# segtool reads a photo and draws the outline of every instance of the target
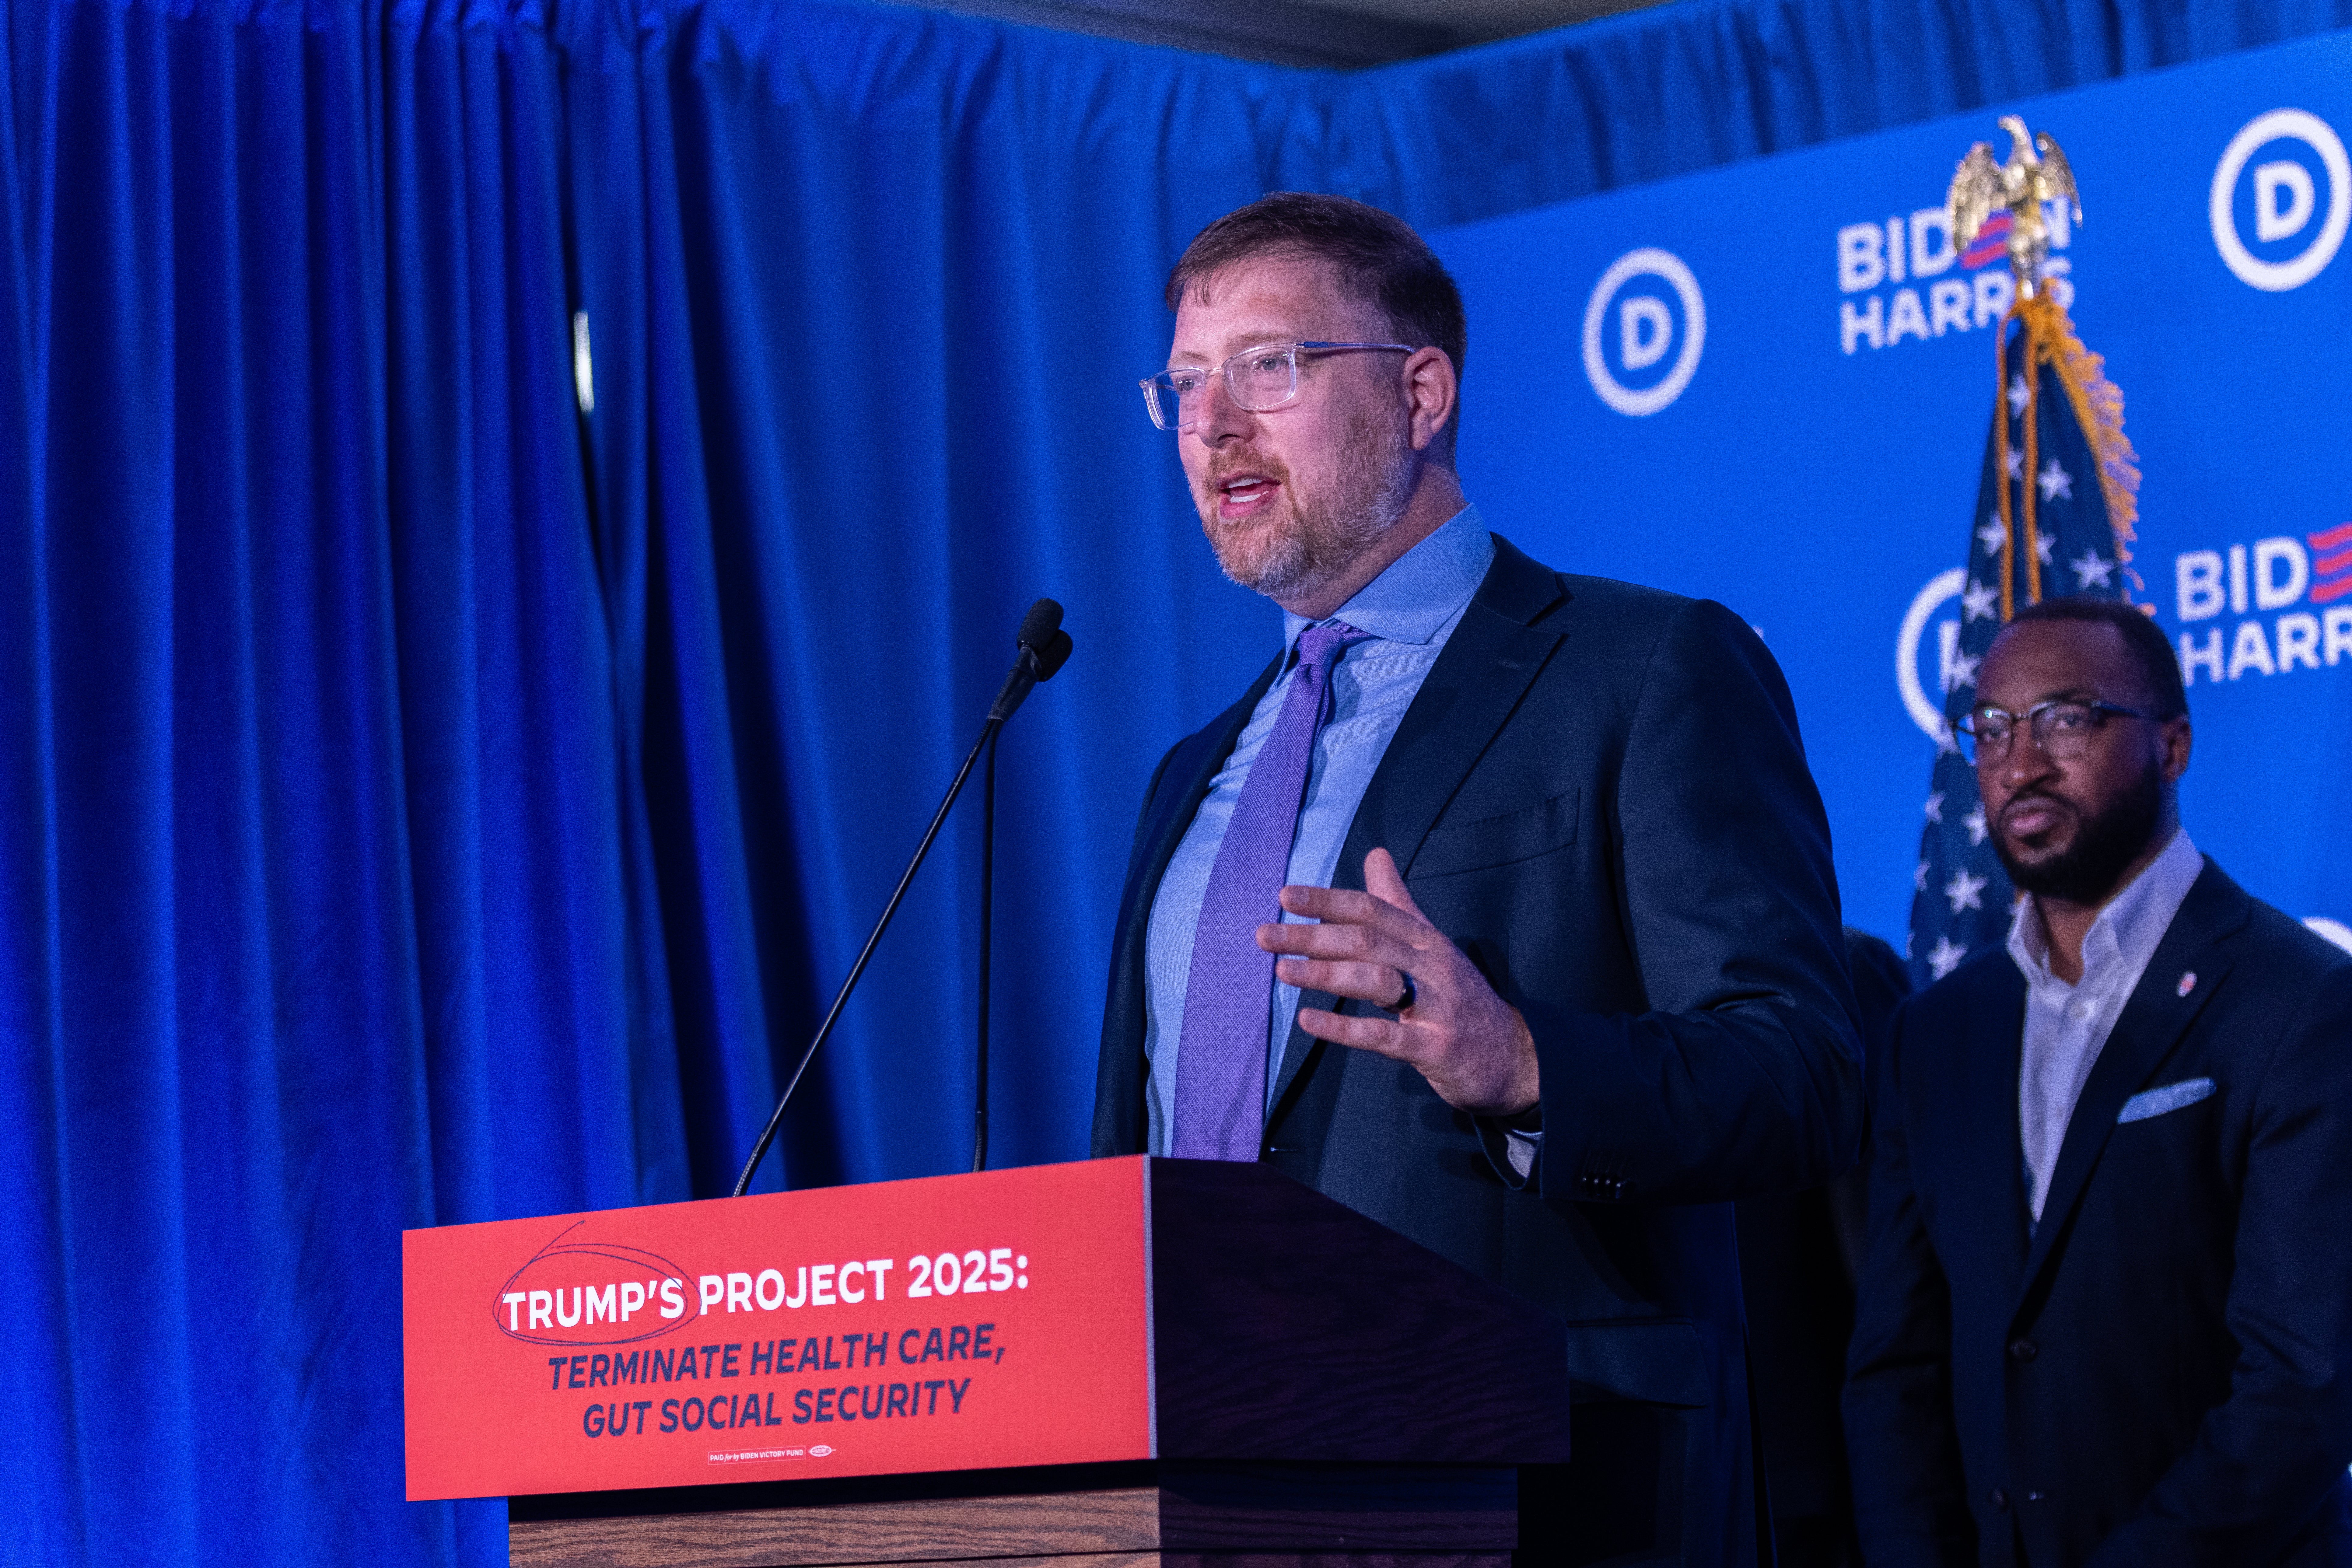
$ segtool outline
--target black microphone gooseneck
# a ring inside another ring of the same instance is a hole
[[[1040,599],[1027,611],[1018,635],[1018,657],[992,705],[981,735],[963,761],[908,866],[811,1043],[801,1058],[734,1187],[732,1195],[743,1196],[761,1159],[776,1136],[792,1099],[810,1066],[830,1035],[984,749],[992,752],[996,734],[1038,683],[1055,675],[1072,652],[1072,638],[1060,628],[1063,608],[1052,599]],[[983,996],[985,985],[986,937],[983,933]]]
[[[995,813],[997,736],[992,731],[984,736],[986,751],[982,773],[982,816],[979,883],[980,914],[975,1037],[974,1173],[986,1169],[989,1136],[990,1039],[992,958],[992,874]],[[1008,717],[1036,682],[1052,678],[1071,652],[1071,638],[1057,627],[1062,609],[1052,600],[1040,600],[1026,616],[1016,641],[1023,652],[1001,691],[992,719],[1001,710]]]
[[[986,1169],[988,1141],[992,904],[992,872],[997,746],[992,736],[987,746],[982,779],[982,835],[979,883],[980,916],[975,1039],[974,1149],[971,1169],[976,1173]]]

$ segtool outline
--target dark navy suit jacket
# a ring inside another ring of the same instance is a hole
[[[1826,826],[1778,667],[1748,627],[1719,605],[1549,570],[1498,539],[1496,562],[1402,721],[1355,815],[1335,882],[1360,889],[1366,852],[1390,848],[1424,911],[1528,1020],[1542,1066],[1544,1146],[1531,1182],[1520,1183],[1501,1155],[1501,1131],[1445,1106],[1411,1067],[1292,1033],[1281,1062],[1263,1160],[1565,1319],[1580,1395],[1675,1413],[1627,1442],[1581,1444],[1579,1456],[1638,1469],[1598,1486],[1580,1531],[1591,1554],[1613,1542],[1693,1563],[1753,1559],[1756,1523],[1731,1198],[1827,1181],[1851,1162],[1863,1121],[1860,1064]],[[1092,1143],[1097,1156],[1146,1148],[1146,926],[1160,878],[1276,667],[1232,708],[1165,757],[1143,804],[1116,934]]]
[[[2208,861],[2104,1046],[2072,1116],[2039,1224],[2029,1230],[2017,1104],[2026,984],[2005,950],[1989,949],[1903,1006],[1877,1092],[1869,1242],[1845,1404],[1859,1524],[1872,1567],[1968,1563],[2064,1565],[2212,1564],[2214,1568],[2352,1562],[2346,1473],[2352,1458],[2352,959],[2243,891]],[[2212,1092],[2158,1114],[2117,1121],[2142,1091],[2208,1079]]]

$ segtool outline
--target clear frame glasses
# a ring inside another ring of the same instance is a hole
[[[1139,382],[1153,425],[1163,431],[1179,432],[1190,428],[1196,419],[1200,400],[1213,375],[1222,374],[1235,405],[1248,412],[1265,412],[1294,401],[1299,390],[1298,355],[1347,351],[1417,352],[1409,346],[1396,343],[1303,341],[1256,345],[1239,352],[1213,369],[1178,366]]]
[[[1953,728],[1969,762],[2000,764],[2009,756],[2019,725],[2024,724],[2036,748],[2053,760],[2064,760],[2084,755],[2107,714],[2155,721],[2158,716],[2097,700],[2063,699],[2045,701],[2019,715],[1989,706],[1979,706],[1956,722]]]

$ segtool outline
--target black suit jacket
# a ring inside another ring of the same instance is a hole
[[[1982,952],[1899,1011],[1874,1126],[1870,1242],[1846,1394],[1849,1441],[1866,1560],[1872,1564],[2013,1564],[2022,1555],[2037,1568],[2084,1563],[2258,1565],[2352,1561],[2345,1479],[2352,1441],[2352,959],[2251,897],[2208,862],[2096,1059],[2070,1121],[2039,1224],[2029,1229],[2017,1104],[2026,984],[2005,950]],[[2117,1124],[2126,1102],[2145,1089],[2209,1078],[2210,1095],[2164,1113]]]
[[[1866,1225],[1866,1172],[1858,1166],[1829,1184],[1804,1191],[1742,1200],[1737,1206],[1739,1258],[1756,1404],[1780,1568],[1842,1568],[1853,1561],[1853,1521],[1840,1404]],[[1884,940],[1850,928],[1843,933],[1867,1059],[1882,1058],[1895,1012],[1911,987],[1904,963]]]
[[[1550,571],[1498,539],[1496,560],[1402,721],[1354,816],[1335,881],[1360,889],[1368,850],[1389,847],[1424,911],[1528,1020],[1542,1066],[1544,1145],[1532,1181],[1521,1183],[1501,1154],[1501,1130],[1448,1108],[1409,1066],[1290,1034],[1261,1158],[1418,1242],[1543,1305],[1570,1324],[1571,1367],[1584,1394],[1672,1408],[1675,1419],[1627,1442],[1656,1450],[1648,1480],[1612,1479],[1607,1506],[1642,1517],[1588,1521],[1587,1548],[1641,1535],[1696,1563],[1752,1557],[1756,1528],[1730,1198],[1826,1181],[1850,1162],[1862,1121],[1860,1067],[1826,826],[1779,669],[1751,630],[1719,605]],[[1276,665],[1218,720],[1169,752],[1142,807],[1115,941],[1092,1146],[1098,1156],[1146,1147],[1146,927],[1159,879]]]

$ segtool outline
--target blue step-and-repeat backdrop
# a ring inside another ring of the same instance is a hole
[[[2058,226],[2051,285],[2121,390],[2144,477],[2130,596],[2154,608],[2182,657],[2197,732],[2183,812],[2196,842],[2251,890],[2352,947],[2352,826],[2344,784],[2352,742],[2352,258],[2340,254],[2352,214],[2352,35],[2335,35],[1516,215],[1432,236],[1465,289],[1473,322],[1461,442],[1464,482],[1496,529],[1560,568],[1636,580],[1721,600],[1758,626],[1787,671],[1832,825],[1848,921],[1904,944],[1943,682],[1960,614],[1961,573],[1996,384],[1994,325],[2010,301],[2006,258],[1955,255],[1941,207],[1954,163],[1979,139],[2010,153],[1994,116],[2013,110],[2062,144],[2084,193],[2084,221]]]

